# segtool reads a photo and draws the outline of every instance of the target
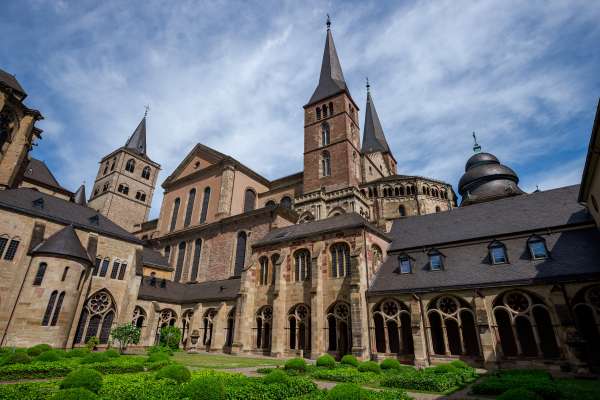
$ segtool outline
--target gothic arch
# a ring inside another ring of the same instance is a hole
[[[163,327],[170,326],[175,326],[177,321],[177,314],[173,309],[167,308],[160,310],[157,325],[155,337],[155,342],[157,345],[160,341],[160,332]]]
[[[225,343],[225,347],[231,348],[233,344],[234,339],[235,327],[235,323],[236,309],[234,306],[229,312],[227,316],[226,339]]]
[[[269,305],[265,305],[258,310],[256,314],[256,348],[261,350],[265,352],[270,352],[271,348],[272,323],[273,315],[273,308]]]
[[[495,325],[503,352],[504,356],[557,358],[560,354],[557,338],[552,317],[547,306],[541,297],[523,290],[509,290],[497,296],[493,303],[493,313],[495,321]]]
[[[74,343],[86,343],[90,338],[94,336],[98,337],[100,344],[104,344],[108,343],[109,336],[113,321],[116,319],[116,304],[113,297],[107,289],[102,289],[89,296],[85,303],[81,313],[75,336]]]
[[[288,321],[289,339],[288,343],[291,350],[303,351],[305,354],[311,349],[311,331],[310,308],[308,305],[301,303],[292,306],[288,312]]]
[[[147,314],[145,310],[140,306],[135,306],[134,311],[131,323],[140,329],[142,329],[147,318]]]
[[[577,292],[572,301],[577,330],[585,341],[586,354],[592,370],[596,371],[600,370],[600,285],[592,285],[581,289]]]
[[[314,215],[309,211],[304,211],[306,212],[302,213],[298,220],[298,223],[304,223],[312,221],[316,220],[315,219]]]
[[[337,301],[329,307],[326,315],[327,321],[328,349],[329,353],[335,353],[340,360],[343,355],[351,353],[352,343],[351,320],[351,307],[349,303],[342,301]]]
[[[336,216],[339,215],[344,214],[347,212],[341,207],[335,207],[328,213],[328,217]]]
[[[375,305],[372,312],[373,318],[373,325],[371,329],[374,334],[375,344],[376,351],[380,353],[413,354],[414,350],[413,344],[410,311],[409,307],[402,302],[392,298],[387,298]]]
[[[427,315],[429,324],[428,329],[431,340],[432,349],[435,354],[446,355],[461,355],[478,356],[480,352],[479,336],[476,329],[475,320],[475,315],[471,307],[464,299],[451,295],[442,295],[430,301],[428,307]]]
[[[210,349],[214,338],[214,324],[217,313],[217,310],[214,308],[210,308],[203,314],[203,327],[202,325],[203,333],[203,344],[208,351]]]

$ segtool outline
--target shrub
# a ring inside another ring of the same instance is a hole
[[[2,365],[21,364],[27,364],[31,362],[31,358],[28,354],[21,352],[15,352],[5,357],[3,361],[2,360]]]
[[[86,389],[82,388],[72,388],[70,389],[62,390],[55,393],[51,398],[51,400],[95,400],[99,397],[94,393]]]
[[[36,356],[36,361],[40,361],[49,362],[59,361],[62,357],[63,353],[61,353],[55,350],[51,350],[41,353],[37,358]]]
[[[164,346],[152,346],[147,349],[147,354],[151,355],[157,353],[165,353],[171,356],[174,354],[172,350],[172,349],[169,348]]]
[[[190,400],[225,400],[225,388],[222,380],[215,376],[206,376],[195,379],[186,384],[183,390],[183,395]]]
[[[386,359],[381,362],[380,367],[380,368],[384,370],[388,370],[393,369],[398,370],[402,367],[399,361],[395,359]]]
[[[169,361],[170,357],[168,353],[164,352],[154,352],[156,353],[151,353],[147,359],[147,362],[152,363],[160,361]]]
[[[48,378],[64,376],[70,372],[77,363],[72,360],[61,360],[54,362],[42,362],[36,361],[25,364],[18,363],[20,364],[5,365],[0,368],[0,380],[15,380],[39,378]]]
[[[351,368],[346,368],[326,369],[320,368],[310,373],[311,378],[315,379],[342,382],[348,382],[362,384],[371,383],[375,383],[379,381],[380,375],[376,373],[366,372],[361,373],[357,369]]]
[[[274,367],[262,367],[256,369],[256,372],[262,374],[268,374],[276,370],[278,370],[278,368]]]
[[[306,369],[306,363],[304,359],[302,358],[292,358],[287,361],[283,367],[287,370],[293,370],[301,372],[304,372]]]
[[[120,352],[124,351],[130,343],[139,344],[141,329],[134,325],[130,323],[125,324],[119,325],[111,330],[111,337],[115,340],[119,342],[119,348]]]
[[[102,385],[102,376],[99,372],[92,369],[86,368],[80,368],[73,371],[68,374],[59,385],[61,389],[79,388],[83,388],[95,393],[98,393]]]
[[[541,398],[536,394],[525,389],[521,388],[514,388],[508,390],[498,397],[497,396],[497,400],[541,400]]]
[[[380,373],[381,371],[380,367],[379,366],[376,362],[372,361],[366,361],[359,364],[358,369],[361,372],[369,372]]]
[[[277,370],[274,370],[268,374],[263,378],[263,382],[264,382],[268,384],[279,383],[283,383],[283,384],[287,383],[289,378],[287,374],[281,370],[279,369],[275,369]]]
[[[343,356],[340,362],[345,365],[349,365],[354,367],[358,367],[359,366],[359,362],[355,356],[348,354]]]
[[[64,353],[64,357],[69,358],[83,357],[90,353],[90,351],[87,347],[84,347],[80,348],[75,348],[69,351]]]
[[[316,364],[318,367],[333,368],[334,368],[336,363],[334,358],[330,355],[328,354],[324,354],[317,359]]]
[[[96,370],[104,374],[119,374],[133,372],[140,372],[144,371],[144,361],[145,361],[143,357],[123,357],[116,359],[109,359],[105,362],[96,363],[92,364],[88,364],[88,367]]]
[[[450,365],[457,369],[474,369],[462,360],[456,360],[449,363],[449,365]]]
[[[161,346],[165,346],[173,350],[177,350],[181,341],[181,331],[178,327],[172,326],[166,326],[160,329],[160,342]]]
[[[444,374],[437,374],[414,370],[413,372],[403,371],[403,373],[395,374],[388,374],[383,377],[380,382],[381,386],[392,388],[400,388],[410,390],[417,390],[439,392],[443,392],[455,388],[457,385],[455,377]]]
[[[189,381],[191,378],[191,374],[189,370],[185,366],[178,364],[173,364],[164,367],[159,370],[156,374],[156,379],[171,379],[179,383],[183,383]]]
[[[360,400],[364,398],[364,395],[362,395],[363,390],[359,385],[352,383],[341,383],[332,388],[328,393],[326,398],[329,400]]]
[[[151,362],[146,364],[146,369],[149,371],[155,371],[160,369],[170,364],[170,361],[168,360],[159,360],[161,361]]]
[[[91,351],[94,350],[99,343],[99,339],[95,336],[91,336],[86,343],[86,347]]]
[[[38,344],[27,349],[27,353],[30,357],[34,357],[38,356],[44,352],[51,350],[53,350],[51,346],[47,344]]]
[[[109,356],[104,352],[92,352],[83,357],[80,362],[83,364],[99,363],[108,361],[109,360]]]
[[[107,357],[112,358],[116,358],[120,357],[120,353],[117,350],[113,349],[109,349],[105,351],[104,352],[104,353]]]
[[[431,368],[427,368],[429,369],[427,370],[437,374],[449,374],[456,373],[456,368],[449,364],[442,364]]]

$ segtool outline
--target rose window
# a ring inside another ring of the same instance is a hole
[[[295,314],[298,319],[302,320],[306,319],[307,315],[308,315],[308,311],[307,307],[303,305],[300,305],[296,307],[296,309]]]
[[[458,308],[458,306],[457,301],[450,297],[442,297],[442,298],[438,300],[438,309],[444,313],[450,315],[451,315],[457,312]]]
[[[397,303],[392,301],[387,301],[383,304],[382,309],[383,313],[388,316],[391,317],[395,316],[398,312],[399,308]]]
[[[350,313],[348,305],[342,303],[335,305],[334,313],[337,318],[344,320],[348,319]]]
[[[111,304],[111,300],[109,295],[104,292],[100,292],[102,293],[95,294],[89,301],[88,305],[91,312],[96,314],[100,314],[104,312],[110,308]]]
[[[272,318],[272,314],[273,312],[271,307],[266,307],[262,312],[262,316],[264,320],[271,320]]]
[[[505,303],[509,308],[515,312],[522,312],[526,311],[529,307],[529,301],[527,297],[523,294],[518,292],[513,292],[506,295],[505,299]]]

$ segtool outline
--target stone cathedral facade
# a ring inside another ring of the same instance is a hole
[[[600,367],[600,235],[597,225],[600,174],[597,170],[599,115],[595,122],[581,185],[525,194],[514,171],[476,144],[458,184],[459,202],[451,184],[432,178],[399,174],[395,155],[389,146],[368,85],[364,122],[346,83],[328,23],[320,76],[313,94],[304,106],[304,161],[302,171],[271,181],[227,154],[198,143],[162,183],[163,199],[158,219],[147,220],[161,165],[149,157],[146,146],[146,115],[123,146],[102,157],[89,199],[82,185],[75,193],[61,186],[44,162],[28,154],[43,132],[34,125],[43,115],[25,105],[26,92],[13,75],[0,71],[0,346],[28,346],[41,342],[64,348],[81,346],[94,335],[104,347],[109,344],[111,327],[130,321],[142,329],[141,348],[158,342],[162,326],[175,325],[183,330],[183,350],[314,358],[329,352],[337,357],[350,353],[362,359],[395,358],[418,367],[457,358],[485,367],[538,366],[576,372]]]

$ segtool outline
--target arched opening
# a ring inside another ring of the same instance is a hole
[[[206,187],[204,190],[203,200],[199,223],[203,223],[206,222],[209,203],[211,191],[210,187]]]
[[[294,252],[294,278],[296,282],[304,281],[309,279],[311,266],[310,259],[310,252],[306,249],[302,249]]]
[[[182,332],[181,337],[181,342],[185,349],[190,341],[190,330],[191,322],[194,314],[194,310],[188,309],[183,312],[181,320],[181,328]]]
[[[328,123],[323,123],[321,126],[321,146],[325,146],[330,144],[330,128]]]
[[[400,205],[399,208],[399,213],[400,217],[405,217],[406,215],[406,209],[404,205]]]
[[[494,311],[494,314],[501,344],[502,351],[505,356],[516,356],[518,353],[515,339],[513,330],[511,324],[510,316],[508,311],[504,309],[500,308]]]
[[[336,278],[340,277],[351,276],[350,254],[350,250],[348,244],[344,243],[337,243],[332,245],[330,249],[331,257],[332,273],[332,277]]]
[[[254,210],[256,207],[256,193],[252,188],[251,190],[250,188],[245,190],[244,205],[243,212],[248,212]]]
[[[374,322],[374,333],[377,351],[383,353],[408,354],[412,354],[412,332],[410,326],[410,315],[409,308],[402,302],[392,299],[385,299],[375,306],[373,310]]]
[[[387,352],[385,336],[385,329],[384,320],[381,314],[375,312],[374,317],[375,342],[377,352],[381,353],[385,353]]]
[[[592,371],[597,373],[600,372],[600,285],[588,287],[581,290],[575,295],[573,299],[575,320],[578,332],[585,341],[585,357]]]
[[[218,312],[212,308],[206,311],[203,316],[203,345],[206,347],[207,351],[210,350],[213,340],[214,320]]]
[[[125,170],[131,173],[133,173],[135,169],[135,160],[133,159],[129,159],[126,163],[126,165]]]
[[[542,353],[545,358],[554,358],[559,357],[559,351],[556,339],[553,333],[553,328],[551,320],[547,310],[542,307],[534,307],[533,312],[534,320],[539,332],[540,348]]]
[[[321,175],[322,177],[326,177],[331,175],[331,160],[330,153],[327,151],[323,151],[321,157]]]
[[[229,311],[227,319],[227,326],[226,339],[225,346],[230,348],[233,344],[234,337],[235,321],[235,307]]]
[[[188,227],[190,225],[193,211],[196,193],[196,189],[192,188],[189,192],[188,196],[188,200],[186,208],[186,212],[184,222],[184,227]]]
[[[176,198],[174,201],[172,214],[170,226],[170,231],[174,230],[176,226],[180,204],[181,201],[180,198]]]
[[[292,205],[292,199],[288,196],[284,196],[281,200],[280,205],[285,208],[287,209],[291,209]]]
[[[271,327],[273,314],[273,310],[271,306],[264,306],[260,308],[256,315],[256,348],[261,350],[264,352],[270,352],[271,348]]]
[[[327,314],[328,326],[329,352],[335,352],[338,359],[351,352],[352,344],[350,304],[343,302],[337,302],[330,306]]]
[[[298,304],[290,309],[288,313],[289,331],[289,348],[292,350],[303,351],[306,355],[309,351],[310,347],[310,338],[311,334],[310,329],[310,314],[309,307],[304,304]]]
[[[178,247],[178,251],[176,265],[174,280],[174,281],[179,282],[181,279],[182,275],[186,249],[186,242],[183,241],[179,243]]]
[[[429,315],[429,319],[431,334],[433,350],[435,354],[445,354],[445,347],[443,335],[443,330],[440,315],[438,312],[430,312]]]
[[[143,168],[142,173],[141,175],[143,179],[149,179],[151,171],[149,166],[147,166]]]
[[[114,302],[111,295],[105,290],[102,290],[89,297],[84,306],[82,311],[76,332],[74,343],[78,344],[82,342],[86,343],[91,337],[98,336],[100,344],[107,344],[112,324],[116,311]]]
[[[241,276],[244,268],[245,263],[245,259],[247,238],[247,234],[243,231],[242,231],[237,234],[236,253],[234,269],[234,276]]]
[[[433,349],[436,354],[449,355],[480,355],[479,339],[474,322],[474,317],[473,312],[470,306],[464,299],[449,295],[444,295],[430,302],[428,311]],[[467,341],[471,342],[467,347]]]
[[[155,335],[155,344],[160,344],[161,328],[168,326],[175,326],[177,319],[177,314],[173,310],[169,309],[164,309],[160,311]]]
[[[136,306],[134,310],[132,321],[132,324],[138,328],[141,329],[143,328],[147,315],[144,309],[139,306]]]

